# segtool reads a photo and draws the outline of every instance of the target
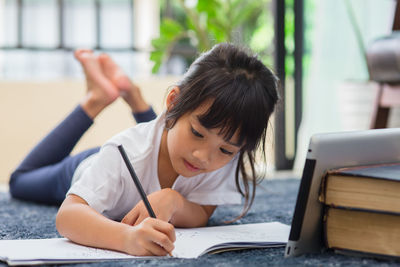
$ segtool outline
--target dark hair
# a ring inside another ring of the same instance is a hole
[[[207,100],[213,101],[208,111],[200,116],[199,120],[202,125],[209,129],[219,128],[225,140],[230,140],[237,130],[239,134],[239,144],[243,145],[239,154],[239,159],[235,177],[237,189],[246,198],[242,214],[236,218],[240,218],[248,212],[254,200],[257,180],[254,163],[256,149],[260,146],[265,157],[265,138],[270,116],[273,112],[278,99],[277,87],[278,81],[275,75],[255,56],[248,53],[245,49],[226,43],[221,43],[216,45],[209,51],[203,54],[194,61],[183,78],[177,85],[180,91],[171,108],[166,115],[166,127],[173,127],[177,120],[186,113],[194,110]],[[250,166],[252,177],[246,173],[245,155]],[[241,187],[239,171],[244,182]],[[250,182],[254,186],[250,195]]]

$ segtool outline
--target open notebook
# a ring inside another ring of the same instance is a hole
[[[276,247],[285,246],[288,239],[290,226],[277,222],[263,223],[236,225],[181,229],[176,229],[176,237],[175,248],[172,254],[174,257],[185,258],[196,258],[207,253],[216,253],[224,251],[236,249],[257,248]],[[74,243],[64,238],[56,238],[52,239],[5,240],[0,240],[0,260],[5,262],[10,265],[22,265],[45,264],[91,262],[110,260],[146,258],[142,257],[131,256],[123,253],[113,251],[82,246]]]

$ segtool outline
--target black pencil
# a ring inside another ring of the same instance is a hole
[[[143,189],[141,184],[134,170],[132,165],[129,160],[127,155],[122,145],[119,145],[118,148],[125,163],[136,186],[146,207],[149,214],[152,218],[156,218],[156,216],[147,198],[146,194]]]

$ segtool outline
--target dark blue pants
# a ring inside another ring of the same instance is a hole
[[[75,170],[82,160],[99,151],[100,147],[92,148],[72,156],[70,154],[76,144],[93,123],[92,119],[84,112],[79,104],[72,112],[37,145],[33,149],[11,175],[9,184],[11,195],[16,198],[52,205],[60,205],[64,199],[66,193],[69,189],[71,185],[71,181]],[[157,116],[151,107],[149,110],[142,113],[133,114],[138,123],[152,120]]]

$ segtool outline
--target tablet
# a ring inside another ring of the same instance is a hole
[[[318,134],[311,137],[306,158],[291,226],[289,238],[285,251],[285,257],[295,256],[307,253],[321,252],[324,248],[323,237],[323,226],[322,222],[323,210],[323,206],[318,200],[320,191],[321,179],[327,170],[334,168],[373,164],[399,162],[400,160],[400,128],[391,128],[387,129],[380,129],[334,133]]]

